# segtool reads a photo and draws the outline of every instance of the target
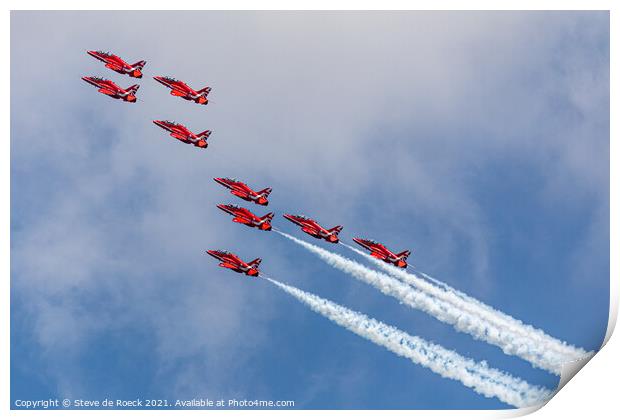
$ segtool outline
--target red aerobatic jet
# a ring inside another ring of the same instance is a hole
[[[207,96],[212,89],[208,86],[197,91],[191,88],[185,82],[166,76],[155,76],[154,79],[165,86],[171,89],[170,95],[178,96],[184,99],[196,102],[196,103],[205,105],[209,103]]]
[[[241,198],[246,201],[251,201],[257,204],[267,206],[268,204],[268,197],[272,190],[271,188],[266,188],[257,192],[248,187],[246,184],[236,179],[226,178],[213,178],[216,182],[230,189],[231,193]]]
[[[140,85],[133,85],[125,89],[121,88],[113,82],[102,78],[92,76],[94,77],[82,77],[82,81],[83,80],[92,85],[99,88],[99,92],[107,95],[113,98],[118,99],[122,99],[123,101],[135,103],[137,99],[135,95],[136,91],[139,89]]]
[[[259,275],[258,267],[262,260],[259,258],[247,263],[242,260],[236,255],[224,250],[207,250],[206,253],[222,262],[218,265],[221,267],[228,268],[236,272],[255,277]]]
[[[212,132],[208,130],[195,134],[184,126],[173,121],[161,120],[154,120],[153,123],[167,131],[169,131],[171,136],[187,144],[192,144],[196,147],[203,148],[207,148],[208,146],[207,140]]]
[[[126,74],[131,77],[140,78],[142,77],[142,69],[146,62],[147,61],[142,60],[130,65],[119,57],[109,52],[99,51],[87,51],[88,54],[97,59],[107,64],[104,66],[120,74]]]
[[[300,226],[304,232],[318,239],[323,239],[331,243],[338,243],[339,241],[338,235],[343,227],[338,225],[328,230],[322,227],[315,221],[303,215],[296,215],[284,214],[283,217],[292,222]]]
[[[401,268],[407,268],[406,258],[410,255],[410,251],[406,250],[399,253],[395,254],[389,250],[383,245],[375,241],[366,239],[357,238],[353,238],[353,241],[370,251],[371,251],[371,256]]]
[[[255,227],[261,230],[270,231],[272,228],[271,223],[274,213],[269,213],[260,218],[245,208],[230,204],[226,205],[220,204],[216,207],[233,216],[233,222],[244,224],[251,227]]]

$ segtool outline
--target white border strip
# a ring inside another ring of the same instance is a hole
[[[549,0],[508,0],[500,2],[489,0],[470,0],[466,2],[454,0],[423,1],[419,0],[348,1],[344,0],[298,0],[294,4],[281,0],[264,0],[259,2],[248,0],[178,0],[171,2],[155,0],[148,3],[149,9],[140,9],[137,3],[115,0],[89,2],[87,8],[84,2],[61,0],[54,2],[37,0],[25,1],[8,0],[2,22],[2,57],[10,57],[10,10],[611,10],[611,115],[615,117],[617,88],[614,78],[619,70],[617,63],[617,28],[619,20],[615,13],[619,10],[616,2],[609,0],[567,0],[560,2]],[[616,408],[616,386],[614,374],[620,371],[620,346],[612,341],[581,376],[577,384],[571,383],[550,402],[549,407],[536,414],[536,418],[576,418],[598,413],[594,418],[604,418]],[[89,411],[87,417],[107,419],[111,416],[122,418],[174,418],[183,417],[204,419],[205,415],[217,419],[222,418],[283,419],[298,418],[314,419],[318,416],[330,418],[354,416],[361,420],[374,418],[378,415],[410,420],[412,413],[407,411],[211,411],[207,414],[203,411]],[[10,408],[10,345],[9,341],[10,317],[10,208],[8,200],[4,200],[0,209],[1,218],[4,223],[1,229],[0,252],[5,273],[1,295],[4,306],[2,313],[5,338],[1,349],[4,377],[1,382],[0,404],[5,414]],[[611,265],[610,300],[609,321],[604,343],[608,343],[615,327],[618,311],[618,258],[620,252],[617,217],[612,216],[610,222],[611,233],[610,246]],[[495,411],[417,411],[413,414],[425,418],[451,418],[474,419],[507,418],[524,415],[536,410],[520,409]],[[618,203],[618,152],[616,125],[612,116],[610,131],[611,142],[610,149],[610,215],[617,215],[620,210]],[[10,141],[4,140],[4,153],[0,154],[0,195],[8,199],[10,193]],[[10,417],[27,418],[84,418],[86,413],[75,411],[10,411]],[[1,117],[5,131],[10,129],[10,67],[5,63],[0,69],[0,74],[4,83],[4,103]]]

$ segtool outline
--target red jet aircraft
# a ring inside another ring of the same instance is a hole
[[[247,263],[242,260],[236,255],[224,250],[207,250],[206,253],[222,262],[218,265],[221,267],[228,268],[236,272],[255,277],[259,275],[258,267],[262,260],[259,258]]]
[[[216,207],[233,216],[233,222],[244,224],[251,227],[255,227],[261,230],[270,231],[272,228],[271,223],[274,213],[269,213],[260,218],[245,208],[230,204],[226,205],[220,204]]]
[[[370,251],[371,251],[371,256],[401,268],[407,268],[406,258],[410,255],[410,251],[406,250],[399,253],[395,254],[389,250],[383,245],[375,241],[366,239],[357,238],[353,238],[353,241]]]
[[[303,215],[296,215],[284,214],[283,217],[292,222],[300,226],[304,232],[316,238],[325,240],[331,243],[338,243],[339,241],[338,235],[343,227],[338,225],[328,230],[322,227],[315,221]]]
[[[170,95],[181,97],[184,99],[196,102],[196,103],[205,105],[209,103],[207,96],[212,89],[208,86],[202,89],[195,91],[182,81],[166,76],[155,76],[154,79],[165,86],[171,89]]]
[[[109,52],[99,51],[87,51],[88,54],[97,59],[107,64],[104,66],[118,73],[130,75],[130,77],[141,78],[142,74],[141,70],[146,63],[146,61],[142,60],[130,65],[119,57]]]
[[[140,85],[133,85],[125,89],[121,88],[113,82],[102,78],[92,76],[94,77],[82,77],[82,81],[83,80],[92,85],[99,88],[99,92],[107,95],[113,98],[118,99],[122,99],[123,101],[135,103],[137,99],[135,95],[136,91],[139,89]]]
[[[214,178],[215,181],[220,184],[231,190],[231,193],[241,198],[246,201],[251,201],[257,204],[267,206],[268,204],[268,197],[272,190],[271,188],[266,188],[257,192],[248,187],[246,184],[236,179],[226,178]]]
[[[196,147],[203,148],[207,148],[208,146],[207,140],[212,133],[210,130],[206,130],[200,133],[195,134],[184,126],[173,121],[161,120],[154,120],[153,123],[167,131],[169,131],[171,136],[187,144],[192,144]]]

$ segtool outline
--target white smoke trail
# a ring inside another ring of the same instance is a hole
[[[526,338],[532,342],[540,343],[561,356],[564,362],[574,361],[588,356],[589,354],[586,350],[576,347],[550,336],[543,331],[514,318],[455,289],[446,284],[423,273],[419,273],[442,288],[432,284],[414,274],[388,264],[365,253],[347,244],[342,244],[376,265],[391,276],[419,289],[430,295],[451,303],[457,307],[470,313],[475,317],[482,318],[504,331],[509,331],[513,334]]]
[[[300,245],[313,253],[330,265],[376,288],[383,293],[390,296],[411,307],[425,312],[442,322],[452,325],[456,330],[470,334],[474,338],[497,346],[502,349],[505,354],[517,356],[529,362],[534,366],[548,371],[556,375],[560,375],[562,363],[566,362],[566,356],[553,351],[543,342],[533,341],[510,331],[502,329],[482,318],[477,317],[447,301],[439,299],[424,292],[401,282],[385,274],[378,272],[340,255],[311,244],[280,231],[275,231],[281,235]]]
[[[488,367],[485,362],[478,362],[416,336],[412,336],[398,329],[315,295],[266,277],[261,276],[308,306],[312,310],[354,333],[401,356],[410,360],[414,363],[425,367],[445,378],[456,380],[485,397],[495,397],[508,404],[518,407],[527,407],[542,403],[552,395],[551,390],[531,385],[520,379],[496,369]]]

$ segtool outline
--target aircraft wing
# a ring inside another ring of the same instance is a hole
[[[234,269],[238,268],[237,266],[227,262],[223,262],[218,265],[221,267],[228,268],[230,269]]]
[[[318,235],[319,232],[315,229],[310,228],[306,227],[303,227],[302,230],[303,231],[311,235]]]
[[[370,254],[370,255],[376,258],[383,259],[384,259],[388,256],[384,254],[374,251]]]
[[[238,216],[234,218],[233,217],[233,222],[240,223],[244,223],[244,224],[249,222],[249,219]]]
[[[116,71],[117,70],[122,70],[123,68],[117,64],[113,63],[107,63],[105,66],[105,67]]]
[[[238,190],[233,188],[234,187],[228,187],[231,188],[231,193],[239,197],[243,198],[247,198],[250,196],[246,193]]]
[[[117,94],[118,93],[109,89],[104,88],[100,88],[98,91],[101,93],[112,96]]]

